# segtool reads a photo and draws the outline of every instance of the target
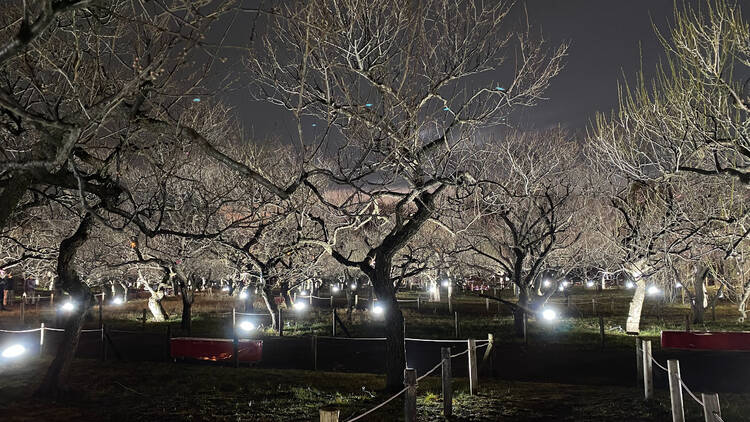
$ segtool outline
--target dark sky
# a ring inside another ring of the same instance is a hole
[[[520,24],[525,6],[528,11],[530,24],[554,46],[566,40],[571,44],[566,66],[561,75],[556,78],[547,92],[548,101],[524,113],[516,123],[526,128],[544,128],[559,125],[573,129],[585,129],[597,111],[610,112],[617,104],[617,84],[624,76],[632,81],[640,67],[642,50],[643,70],[651,76],[662,55],[662,50],[652,27],[652,22],[665,31],[673,20],[673,0],[524,0],[516,5],[515,21]],[[229,96],[228,100],[234,106],[243,125],[256,139],[270,136],[289,137],[294,130],[286,113],[267,104],[253,103],[245,91],[240,90]],[[702,3],[698,0],[686,0],[693,4]]]

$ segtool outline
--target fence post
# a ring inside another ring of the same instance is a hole
[[[721,417],[721,414],[719,401],[719,397],[717,393],[702,393],[701,396],[703,402],[704,414],[705,422],[715,422],[719,420],[714,417],[715,415]]]
[[[145,330],[147,318],[147,309],[144,308],[142,311],[142,329]]]
[[[637,377],[638,384],[643,378],[643,354],[642,341],[640,337],[636,337],[636,355]]]
[[[404,383],[407,388],[405,392],[404,408],[405,422],[416,422],[416,403],[417,393],[416,389],[417,385],[417,377],[416,370],[411,368],[406,368],[404,371]]]
[[[237,308],[233,307],[232,312],[232,324],[233,332],[236,328],[236,309]]]
[[[452,299],[452,287],[449,286],[448,289],[448,295],[447,293],[448,299],[447,297],[448,303],[448,307],[449,313],[452,312],[453,312]]]
[[[105,361],[106,357],[106,351],[105,353],[106,344],[105,337],[104,324],[103,324],[99,326],[101,331],[100,330],[101,337],[100,335],[101,344],[100,357],[102,361]]]
[[[330,308],[333,309],[334,307],[334,299],[333,295],[330,295],[329,299],[330,301]]]
[[[455,338],[460,338],[460,332],[459,319],[459,315],[457,311],[454,314],[455,335]]]
[[[26,294],[24,291],[23,295],[23,299],[21,302],[21,308],[20,319],[22,326],[25,322],[25,308],[26,298]]]
[[[470,395],[473,395],[477,393],[478,381],[478,374],[476,354],[476,343],[475,339],[467,339],[468,355],[469,382],[470,391]]]
[[[340,410],[336,409],[325,409],[321,408],[319,411],[320,422],[339,422],[339,416]]]
[[[332,321],[331,319],[332,325],[332,336],[335,337],[336,337],[336,312],[334,308],[332,311]]]
[[[40,326],[40,334],[39,351],[39,355],[42,356],[43,354],[44,338],[45,326],[43,322],[42,322]]]
[[[317,370],[317,356],[318,352],[317,341],[317,335],[313,334],[311,338],[311,345],[313,360],[313,370]]]
[[[356,309],[358,305],[358,294],[355,294],[354,299],[354,308]]]
[[[417,310],[420,310],[420,296],[418,293],[417,298]]]
[[[486,311],[489,312],[489,308],[490,306],[489,302],[489,298],[485,298],[486,304]]]
[[[309,304],[311,308],[313,305],[313,297],[312,290],[309,295]]]
[[[103,322],[103,308],[104,294],[103,292],[98,296],[99,298],[99,307],[98,311],[99,323],[100,329],[101,329]]]
[[[50,298],[50,308],[53,309],[54,309],[54,293],[51,293]]]
[[[645,399],[649,400],[653,399],[654,394],[653,387],[653,380],[652,361],[651,359],[652,355],[651,340],[642,340],[643,352],[643,367],[644,387],[644,391]]]
[[[283,323],[284,325],[282,309],[280,306],[278,309],[278,332],[280,337],[283,337]]]
[[[452,374],[451,363],[451,352],[449,347],[441,347],[442,369],[442,380],[443,402],[443,413],[445,418],[448,418],[452,416],[452,391],[451,378]]]
[[[672,359],[667,361],[669,380],[670,398],[671,402],[672,420],[674,422],[685,422],[683,402],[682,388],[680,382],[680,373],[679,360]]]

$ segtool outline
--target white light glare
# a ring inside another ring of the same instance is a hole
[[[221,290],[225,292],[228,292],[229,291],[229,287],[227,286],[223,286]]]
[[[448,280],[443,280],[442,283],[441,283],[443,287],[448,287],[450,285],[450,281]]]
[[[588,286],[586,287],[592,287],[594,286],[594,282],[590,280],[588,280],[586,285]]]
[[[565,281],[561,284],[565,287],[568,287],[569,286],[569,282],[567,281]]]
[[[681,288],[683,287],[681,283],[679,282],[677,282],[675,286],[677,288]]]
[[[564,285],[560,285],[558,289],[559,291],[563,291],[565,290],[565,286]]]
[[[307,291],[305,290],[301,290],[300,293],[300,295],[304,296],[307,295]]]
[[[248,321],[242,321],[239,326],[243,331],[251,331],[255,330],[256,327],[255,326],[252,322]]]
[[[550,287],[551,284],[549,280],[544,280],[543,285],[545,287]]]
[[[625,287],[628,289],[632,289],[634,286],[633,282],[629,281],[627,283],[626,281]]]
[[[557,314],[554,310],[550,309],[545,309],[542,313],[543,320],[544,319],[549,321],[554,320],[557,318]]]
[[[647,291],[649,295],[656,295],[660,293],[660,290],[655,286],[650,286]]]
[[[239,296],[241,300],[242,299],[247,299],[248,297],[248,293],[246,291],[242,291]]]
[[[331,287],[333,293],[337,293],[339,291],[339,287],[334,285],[333,287],[332,285],[332,289]]]
[[[379,315],[383,314],[384,311],[383,307],[379,305],[375,305],[373,308],[373,313],[377,315]]]
[[[431,293],[435,293],[436,292],[436,288],[435,286],[431,286],[429,289],[430,294]]]
[[[294,302],[293,308],[298,311],[301,311],[305,309],[306,308],[306,304],[303,302],[296,302],[295,304]]]
[[[112,304],[115,305],[119,305],[123,304],[123,299],[119,297],[115,297],[114,299],[113,297]]]
[[[352,290],[355,290],[357,287],[355,283],[352,283],[350,287],[351,287]]]
[[[9,347],[4,350],[3,349],[2,356],[4,358],[14,358],[19,356],[25,353],[26,350],[25,347],[19,344],[14,345],[10,346]]]
[[[72,301],[68,301],[62,305],[62,309],[69,312],[75,309],[75,305]]]

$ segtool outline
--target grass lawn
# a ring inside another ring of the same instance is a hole
[[[3,421],[78,421],[82,420],[153,421],[213,420],[218,421],[291,421],[316,420],[320,406],[333,405],[340,410],[342,421],[359,414],[384,400],[388,396],[377,392],[384,386],[384,378],[375,375],[251,369],[197,364],[102,362],[91,360],[76,360],[71,371],[71,394],[55,403],[36,399],[31,395],[48,361],[30,360],[0,369],[0,396],[4,398],[0,407]],[[455,421],[663,421],[669,419],[667,392],[657,391],[657,401],[645,404],[637,387],[595,387],[548,383],[533,383],[482,379],[480,394],[468,396],[466,379],[455,379]],[[428,378],[420,382],[418,403],[419,421],[443,421],[439,378]],[[750,396],[722,395],[722,410],[726,421],[740,421],[750,410],[747,404]],[[394,421],[402,418],[402,401],[397,399],[362,420],[377,421]],[[696,403],[687,403],[689,420],[701,420]]]

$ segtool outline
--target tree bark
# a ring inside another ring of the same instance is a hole
[[[524,315],[529,306],[529,300],[528,289],[525,287],[519,287],[519,295],[517,304],[518,306],[513,310],[514,324],[514,333],[517,338],[522,338],[524,334]]]
[[[627,320],[626,321],[626,332],[630,334],[638,334],[643,305],[646,292],[646,282],[642,277],[638,276],[636,279],[634,276],[635,292],[630,302]]]
[[[379,256],[376,260],[375,270],[371,272],[373,287],[379,302],[384,305],[385,321],[386,353],[385,358],[386,390],[393,392],[403,388],[403,374],[406,367],[406,355],[404,339],[404,320],[395,295],[396,291],[390,276],[391,270],[391,261],[386,257]]]
[[[58,349],[55,358],[48,369],[36,394],[43,397],[55,398],[65,391],[71,363],[75,355],[85,317],[92,302],[92,296],[87,285],[81,281],[78,275],[72,266],[75,255],[78,250],[88,239],[93,223],[93,218],[88,212],[81,221],[75,233],[61,242],[57,265],[57,271],[59,279],[59,287],[70,295],[72,300],[78,302],[78,307],[66,321],[64,336],[63,340]]]
[[[260,289],[260,293],[263,299],[265,305],[270,315],[272,327],[274,330],[278,330],[278,325],[277,316],[278,308],[275,303],[272,299],[272,295],[271,286],[265,285]]]
[[[693,324],[703,324],[704,322],[705,309],[707,305],[707,298],[705,284],[705,278],[708,273],[708,268],[702,265],[698,265],[695,272],[694,279],[695,298],[691,305],[693,310]]]

